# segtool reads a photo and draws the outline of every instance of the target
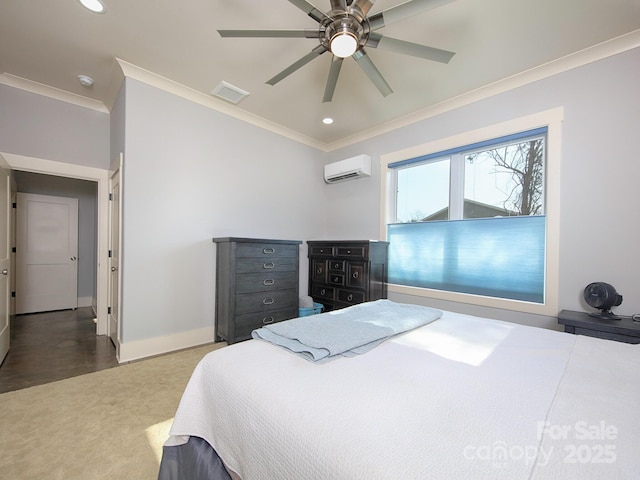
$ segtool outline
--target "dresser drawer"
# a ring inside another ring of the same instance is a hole
[[[321,260],[313,259],[311,266],[311,274],[312,280],[324,283],[326,280],[327,264],[327,260]]]
[[[365,263],[361,262],[348,262],[347,266],[346,285],[353,287],[362,287],[365,285],[366,275],[366,270]]]
[[[281,257],[273,256],[268,258],[262,257],[245,257],[237,258],[236,263],[236,273],[254,273],[263,271],[278,272],[292,272],[296,270],[298,265],[298,261],[296,257]]]
[[[260,312],[264,312],[274,310],[297,307],[298,301],[297,291],[293,288],[288,290],[279,290],[271,292],[265,292],[238,294],[235,298],[235,305],[236,315],[242,315],[247,313]]]
[[[236,255],[238,258],[245,257],[257,257],[261,258],[284,257],[297,257],[298,253],[298,246],[289,244],[251,243],[239,243],[237,246]]]
[[[268,292],[285,289],[294,289],[298,284],[298,278],[294,277],[288,272],[267,272],[269,271],[252,274],[240,274],[236,276],[236,293],[240,294],[252,292]]]
[[[367,255],[367,246],[339,246],[335,248],[335,255],[338,257],[361,258],[365,258]]]
[[[335,289],[333,288],[321,285],[313,285],[311,291],[311,297],[330,301],[334,300],[334,295]]]
[[[250,337],[251,332],[256,329],[271,324],[297,317],[298,313],[297,309],[293,308],[264,312],[251,313],[237,316],[235,326],[237,337]]]
[[[329,270],[337,272],[343,272],[345,269],[345,261],[343,260],[329,260]]]
[[[344,290],[338,290],[338,301],[351,304],[356,304],[361,303],[365,301],[365,296],[364,292],[359,292]]]
[[[309,247],[309,256],[325,256],[330,257],[334,255],[334,250],[332,246],[328,245],[323,245],[313,246],[313,245]]]

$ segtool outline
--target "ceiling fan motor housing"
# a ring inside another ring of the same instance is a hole
[[[320,25],[320,35],[321,43],[329,50],[335,54],[337,50],[334,42],[354,43],[355,47],[354,51],[363,46],[366,42],[365,30],[363,26],[365,18],[358,9],[354,9],[350,7],[348,11],[335,10],[331,12],[329,17]],[[344,56],[350,56],[352,52]]]

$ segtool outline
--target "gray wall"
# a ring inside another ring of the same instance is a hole
[[[640,296],[635,276],[640,267],[636,244],[640,234],[637,216],[637,188],[640,178],[636,139],[639,130],[640,93],[636,86],[640,65],[640,48],[496,96],[328,154],[271,133],[128,78],[110,116],[0,84],[0,151],[108,169],[121,150],[126,154],[123,176],[123,255],[122,335],[125,342],[175,334],[211,325],[214,315],[214,247],[211,237],[226,236],[297,239],[343,238],[374,239],[379,236],[379,164],[374,160],[374,177],[326,186],[322,180],[322,164],[366,152],[376,159],[382,154],[555,107],[564,107],[560,250],[560,308],[582,309],[581,291],[588,282],[599,280],[612,282],[625,297],[619,313],[640,313]],[[550,326],[530,316],[446,303],[443,308]],[[300,282],[303,292],[307,284],[306,249],[303,244]],[[420,303],[425,301],[412,296],[397,299]]]
[[[584,310],[590,308],[582,301],[582,291],[587,284],[594,281],[605,281],[613,284],[624,297],[624,303],[615,310],[622,314],[640,313],[640,291],[637,273],[640,269],[640,256],[637,245],[640,232],[638,189],[640,182],[640,163],[638,159],[638,135],[640,131],[640,48],[608,58],[451,111],[375,138],[331,153],[332,161],[366,152],[374,157],[374,178],[328,186],[327,208],[332,214],[328,217],[327,236],[345,238],[354,237],[379,238],[380,200],[379,190],[380,176],[379,156],[384,154],[556,107],[564,107],[564,119],[562,132],[559,300],[560,309]],[[396,295],[398,300],[439,305],[443,308],[546,326],[556,322],[535,317],[447,302],[428,302],[421,298]],[[366,205],[370,206],[363,215],[355,216],[350,212]]]
[[[0,151],[26,156],[104,169],[109,169],[109,114],[73,105],[47,97],[0,84]],[[74,197],[79,198],[79,235],[78,294],[80,298],[91,297],[91,302],[95,307],[96,295],[96,183],[17,171],[13,174],[21,192]]]
[[[214,245],[211,238],[230,236],[301,240],[322,237],[325,227],[325,186],[322,179],[324,153],[129,78],[125,82],[125,153],[123,181],[123,289],[122,302],[123,342],[128,342],[211,326],[214,318]],[[306,250],[302,248],[301,281],[306,289]]]
[[[78,298],[83,300],[79,306],[91,306],[96,307],[96,276],[97,254],[97,209],[96,200],[98,183],[94,182],[19,171],[15,171],[14,176],[18,192],[73,198],[78,199]]]
[[[0,84],[0,151],[20,155],[104,169],[109,169],[109,115],[104,113],[77,106],[47,97]]]

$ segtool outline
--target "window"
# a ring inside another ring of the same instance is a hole
[[[558,172],[558,159],[548,162],[550,139],[554,155],[557,151],[558,116],[546,113],[550,120],[546,125],[532,127],[526,119],[485,129],[383,157],[388,173],[385,188],[388,192],[384,231],[390,244],[389,259],[389,281],[395,291],[411,293],[500,307],[506,302],[511,303],[510,308],[539,312],[548,311],[556,304],[557,260],[557,208],[552,208],[550,226],[547,208],[550,198],[557,199],[554,180],[549,191],[550,172]],[[514,124],[527,124],[528,128],[513,132]],[[531,307],[513,306],[527,302]]]

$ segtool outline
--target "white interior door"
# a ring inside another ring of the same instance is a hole
[[[71,198],[21,193],[17,193],[16,269],[16,314],[77,308],[78,203],[77,199]]]
[[[120,185],[120,169],[112,176],[110,190],[110,270],[109,293],[109,336],[118,350],[120,338],[120,325],[119,321],[120,313],[120,250],[121,214]]]
[[[9,349],[10,343],[10,323],[9,308],[10,304],[9,300],[10,296],[10,252],[11,248],[10,235],[11,230],[10,201],[10,172],[8,167],[4,165],[4,161],[0,161],[0,227],[2,227],[0,235],[0,363],[3,361]]]

